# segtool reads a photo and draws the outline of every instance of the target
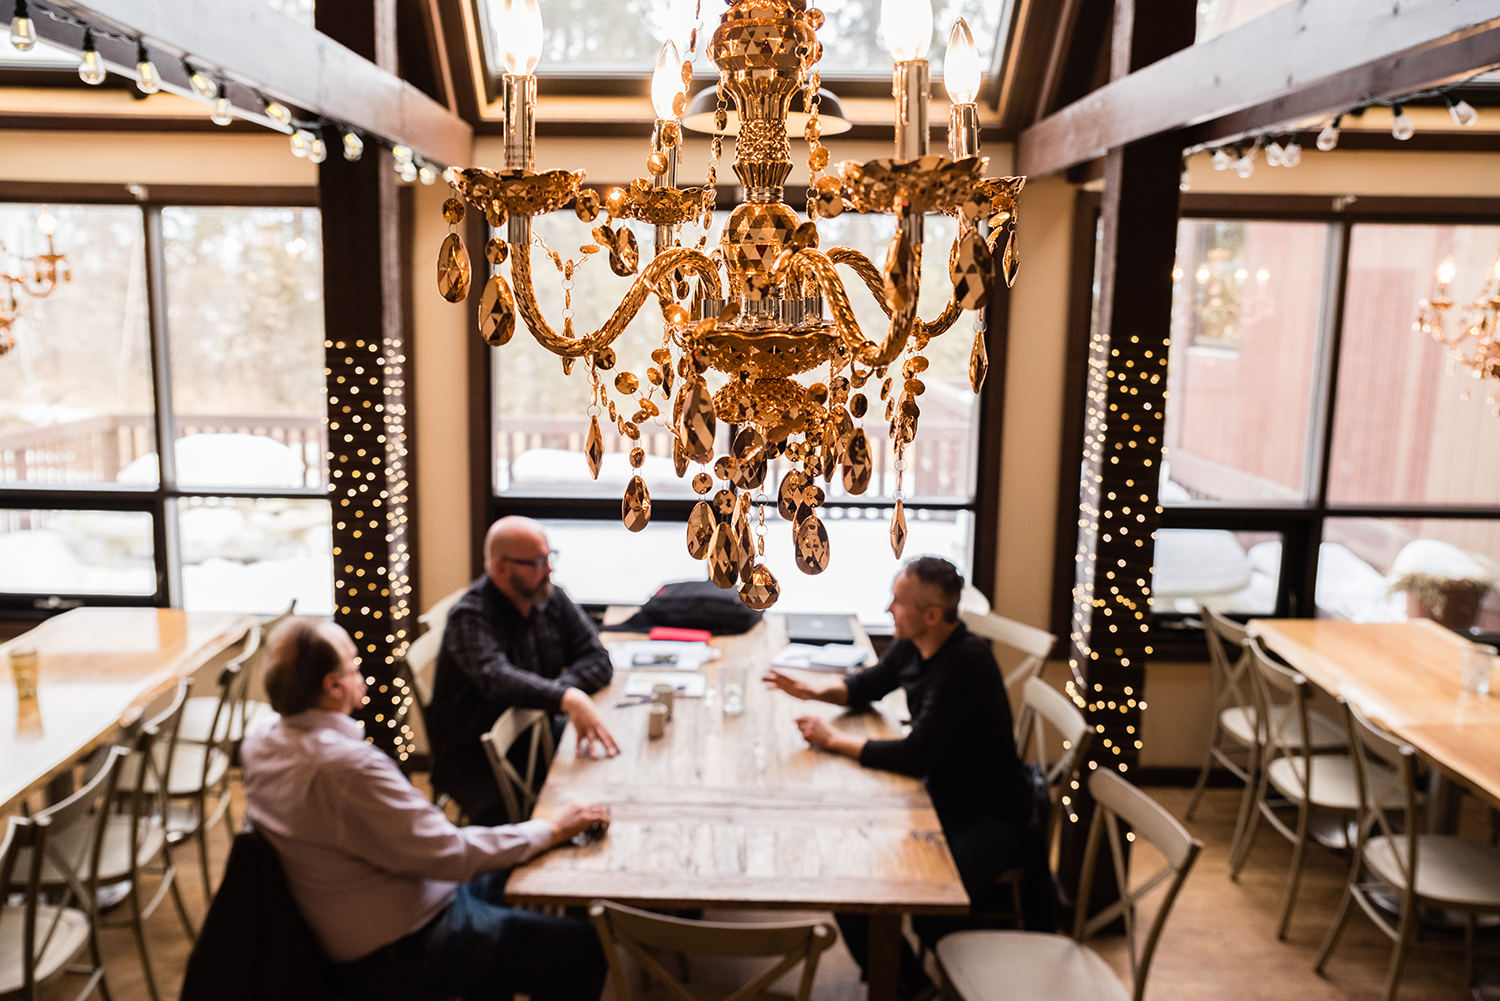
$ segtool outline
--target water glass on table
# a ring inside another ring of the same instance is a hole
[[[9,655],[10,664],[16,687],[18,701],[35,700],[38,696],[38,653],[34,648],[12,649]]]
[[[725,663],[720,668],[720,684],[722,691],[724,716],[739,716],[745,712],[744,694],[747,677],[747,667],[743,662],[736,664]]]
[[[1462,671],[1462,685],[1466,690],[1486,696],[1490,690],[1491,676],[1500,653],[1494,646],[1479,644],[1471,644],[1464,652]]]

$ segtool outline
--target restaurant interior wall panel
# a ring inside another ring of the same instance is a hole
[[[0,178],[15,181],[238,186],[316,186],[317,166],[291,155],[286,137],[278,134],[206,134],[131,132],[3,130],[0,134]]]
[[[1308,149],[1296,168],[1271,168],[1259,161],[1251,178],[1239,178],[1234,170],[1215,171],[1206,152],[1188,158],[1193,194],[1275,195],[1300,194],[1411,196],[1500,196],[1500,153],[1411,151],[1335,150],[1327,153]]]

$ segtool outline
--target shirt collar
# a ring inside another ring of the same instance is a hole
[[[282,719],[284,724],[299,730],[310,731],[320,729],[331,729],[353,739],[363,741],[365,737],[364,724],[345,714],[321,709],[309,709]]]

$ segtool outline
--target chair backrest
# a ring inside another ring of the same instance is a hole
[[[150,754],[139,771],[139,780],[152,782],[165,790],[176,758],[181,723],[186,703],[193,679],[184,676],[178,680],[177,686],[168,705],[142,724],[142,731],[153,731],[153,737],[149,744]],[[214,721],[216,729],[219,723],[217,712],[224,710],[221,697]]]
[[[446,624],[447,616],[453,605],[457,603],[469,589],[470,585],[465,585],[441,598],[418,617],[418,621],[429,631],[441,634]]]
[[[411,681],[419,701],[424,709],[431,702],[433,687],[433,673],[442,643],[443,633],[441,629],[435,629],[421,635],[410,643],[405,655],[405,659],[410,669]]]
[[[1345,716],[1357,780],[1358,812],[1358,847],[1361,853],[1370,837],[1387,837],[1393,846],[1405,841],[1405,851],[1400,857],[1405,873],[1404,887],[1409,891],[1416,887],[1417,839],[1424,826],[1418,810],[1417,755],[1412,747],[1394,738],[1374,724],[1347,700],[1341,700],[1346,708]],[[1390,817],[1393,794],[1399,789],[1402,793],[1399,819],[1393,823]]]
[[[1091,772],[1089,786],[1096,806],[1087,841],[1080,882],[1074,936],[1080,942],[1120,919],[1124,922],[1130,959],[1133,1001],[1141,1001],[1151,963],[1163,928],[1182,885],[1202,848],[1202,843],[1191,836],[1182,825],[1148,795],[1105,767]],[[1130,840],[1144,838],[1166,859],[1166,865],[1131,889],[1120,824],[1121,820],[1131,829]],[[1098,858],[1099,844],[1107,831],[1119,898],[1090,917],[1086,912]],[[1140,900],[1165,883],[1167,888],[1143,942],[1138,942],[1136,912]]]
[[[971,632],[1026,654],[1025,659],[1005,677],[1005,686],[1009,688],[1040,674],[1046,659],[1055,645],[1057,639],[1046,631],[993,613],[960,610],[960,618]]]
[[[1312,733],[1309,722],[1308,702],[1310,697],[1310,682],[1298,672],[1273,660],[1257,637],[1248,637],[1244,646],[1251,660],[1253,688],[1257,707],[1257,730],[1263,750],[1262,762],[1266,768],[1279,758],[1290,758],[1292,770],[1305,796],[1310,788],[1312,761]]]
[[[8,924],[7,916],[13,921],[19,909],[22,924],[20,958],[20,997],[34,997],[36,989],[36,970],[38,958],[43,954],[62,912],[59,907],[51,928],[41,928],[41,944],[38,948],[38,907],[42,892],[41,880],[50,822],[40,818],[10,817],[8,821],[4,837],[0,842],[0,887],[6,895],[19,890],[23,896],[21,908],[7,907],[0,903],[0,925]],[[23,858],[27,861],[24,872],[15,871]],[[7,966],[12,957],[6,956]]]
[[[635,1001],[637,996],[618,956],[622,949],[676,1001],[700,1001],[646,949],[656,948],[693,954],[750,957],[779,957],[778,961],[727,996],[723,1001],[748,1001],[754,999],[801,962],[803,966],[795,1001],[808,1001],[820,955],[837,940],[832,927],[824,921],[760,923],[733,923],[689,920],[647,912],[602,900],[592,901],[589,911],[609,963],[616,1001]]]
[[[45,846],[46,857],[62,878],[62,907],[76,906],[92,915],[96,909],[99,861],[112,804],[115,800],[121,764],[130,752],[127,748],[116,745],[105,745],[96,751],[84,768],[82,785],[69,796],[36,814],[32,820],[46,823],[55,832],[61,832],[80,824],[89,825],[92,829],[82,851],[75,857],[66,857],[52,842]],[[143,730],[153,729],[149,724]]]
[[[1022,712],[1017,727],[1017,750],[1024,758],[1027,739],[1033,742],[1036,761],[1048,786],[1052,801],[1048,822],[1046,844],[1050,847],[1061,821],[1063,808],[1076,820],[1074,809],[1079,785],[1079,769],[1095,732],[1081,711],[1068,697],[1039,678],[1031,678],[1025,682],[1022,692]],[[1063,751],[1056,761],[1048,763],[1046,726],[1055,730],[1061,739]]]
[[[510,823],[518,823],[528,818],[540,792],[540,772],[550,765],[553,754],[553,742],[550,716],[541,710],[512,707],[503,712],[489,731],[481,736],[481,741],[497,781]],[[509,758],[511,748],[523,739],[528,741],[524,775],[519,771]]]
[[[1208,646],[1215,690],[1215,715],[1230,707],[1251,711],[1255,710],[1255,699],[1250,672],[1250,655],[1244,648],[1248,633],[1245,627],[1210,607],[1205,606],[1202,610],[1206,641]]]

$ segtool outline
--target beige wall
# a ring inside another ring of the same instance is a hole
[[[14,181],[112,183],[286,186],[314,186],[317,182],[317,166],[291,155],[286,137],[278,135],[120,132],[73,132],[0,130],[0,179]]]

